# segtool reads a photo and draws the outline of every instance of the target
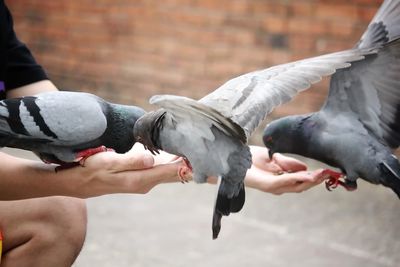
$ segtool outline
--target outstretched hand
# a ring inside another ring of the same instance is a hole
[[[146,193],[158,184],[163,183],[182,181],[178,175],[178,171],[186,166],[181,159],[167,153],[163,153],[156,157],[156,163],[153,157],[139,146],[135,146],[132,150],[125,154],[119,154],[112,152],[107,152],[99,153],[90,157],[86,160],[84,168],[73,168],[66,171],[76,173],[69,173],[69,177],[86,177],[87,188],[91,188],[88,192],[97,192],[93,195],[98,195],[111,193]],[[309,171],[304,163],[296,159],[276,153],[271,160],[268,155],[268,148],[257,146],[251,146],[252,158],[253,162],[252,167],[248,170],[245,180],[246,186],[277,195],[290,192],[302,192],[319,184],[327,178],[327,174],[321,169]],[[216,178],[210,176],[209,183],[216,183]],[[190,180],[191,173],[188,169],[186,178]],[[110,188],[115,185],[114,192]],[[95,191],[92,187],[97,187]]]
[[[269,158],[267,148],[256,146],[251,146],[251,152],[253,156],[253,164],[247,173],[245,183],[247,186],[267,192],[278,195],[291,192],[302,192],[319,184],[327,178],[328,178],[323,169],[319,169],[312,171],[307,171],[307,166],[302,162],[296,159],[277,153],[273,155],[272,159]]]
[[[114,152],[104,152],[96,154],[87,158],[83,167],[78,167],[58,172],[61,174],[70,176],[72,178],[82,179],[83,176],[85,182],[84,187],[88,189],[87,193],[83,196],[87,197],[93,194],[92,196],[113,193],[146,193],[158,184],[173,181],[179,181],[178,172],[180,168],[185,167],[181,161],[177,161],[158,165],[154,165],[154,157],[147,152],[131,150],[130,152],[123,154],[118,154]]]

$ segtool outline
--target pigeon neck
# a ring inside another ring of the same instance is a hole
[[[292,116],[288,117],[287,123],[288,127],[285,134],[286,136],[281,144],[282,148],[282,153],[291,153],[303,155],[308,152],[307,141],[310,137],[311,132],[307,130],[311,115],[299,115],[297,116]]]
[[[161,131],[163,127],[163,123],[165,118],[166,112],[162,112],[159,117],[154,120],[154,123],[152,127],[151,134],[151,141],[156,149],[162,149],[160,143],[159,144],[160,137],[159,139],[160,131]]]
[[[314,131],[317,126],[313,117],[314,113],[310,114],[297,116],[297,121],[293,125],[292,133],[291,134],[293,142],[292,144],[293,150],[291,153],[300,154],[298,155],[308,156],[312,151],[312,147],[310,147],[310,140],[313,139],[313,135]]]

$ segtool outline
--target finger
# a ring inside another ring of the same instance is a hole
[[[183,162],[183,158],[179,156],[173,155],[173,156],[169,161],[169,163],[178,163]]]
[[[277,164],[285,171],[292,171],[292,172],[308,170],[306,164],[301,161],[291,157],[285,156],[279,153],[275,153],[273,156],[273,161]]]
[[[180,181],[178,174],[178,164],[168,163],[166,164],[156,165],[152,168],[136,170],[126,171],[117,172],[114,176],[125,181],[129,181],[125,189],[127,193],[146,193],[154,187],[159,184],[164,183],[175,182]],[[185,178],[190,179],[186,175]]]
[[[311,172],[305,171],[298,171],[300,172],[289,173],[285,173],[274,177],[277,179],[276,183],[280,186],[285,186],[289,185],[289,186],[297,184],[301,182],[314,182],[315,178]]]
[[[322,182],[330,177],[329,174],[324,173],[324,169],[318,169],[312,172],[313,180],[313,181],[317,183],[321,183]]]
[[[153,167],[154,163],[154,159],[153,156],[146,152],[140,152],[138,153],[132,153],[118,154],[114,153],[109,159],[109,161],[111,165],[113,170],[120,172],[124,171],[135,170],[147,169]]]
[[[304,183],[300,183],[294,187],[294,192],[300,193],[305,191],[319,184],[320,183],[314,182],[302,182]]]
[[[308,182],[299,182],[293,185],[289,185],[278,188],[275,191],[276,194],[291,193],[300,193],[305,191],[319,184],[320,183]]]

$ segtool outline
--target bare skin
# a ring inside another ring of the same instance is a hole
[[[307,171],[307,166],[302,162],[296,159],[277,153],[276,152],[271,160],[269,157],[267,148],[255,146],[250,146],[251,152],[253,156],[253,162],[252,166],[247,173],[244,181],[246,186],[264,192],[280,195],[284,193],[300,193],[313,187],[319,184],[328,178],[323,168],[311,171]],[[216,177],[210,177],[208,181],[211,183],[216,183]]]
[[[269,158],[267,149],[263,147],[252,146],[251,151],[253,155],[253,164],[251,168],[247,173],[245,181],[246,186],[277,195],[280,195],[284,193],[300,193],[309,189],[323,182],[328,177],[324,169],[320,169],[309,171],[304,163],[296,159],[277,153],[273,155],[272,159]]]

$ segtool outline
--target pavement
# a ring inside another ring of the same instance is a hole
[[[400,267],[400,201],[390,190],[381,186],[374,186],[360,180],[358,189],[354,192],[346,192],[340,188],[329,193],[322,185],[300,194],[286,194],[278,196],[248,189],[245,207],[240,213],[223,218],[220,237],[213,241],[211,237],[211,218],[216,189],[214,185],[180,184],[166,184],[158,186],[146,195],[111,195],[88,199],[88,207],[89,217],[87,239],[81,253],[73,267],[95,267],[169,266],[173,267],[184,266],[199,267],[209,266],[250,267],[254,266],[285,267],[293,266],[302,267],[359,267]],[[16,155],[27,157],[33,156],[16,150],[6,150]],[[320,166],[314,162],[308,162],[312,169]]]

